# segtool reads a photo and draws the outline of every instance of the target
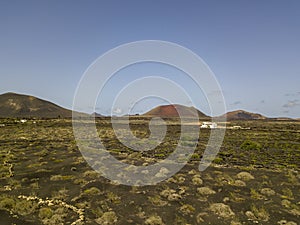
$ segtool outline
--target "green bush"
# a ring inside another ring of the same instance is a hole
[[[101,194],[101,192],[98,188],[94,187],[91,187],[91,188],[84,190],[83,194],[84,193],[86,195],[97,195]]]
[[[51,181],[59,181],[66,180],[70,180],[74,178],[74,176],[70,175],[52,175],[50,178]]]
[[[36,202],[24,200],[17,200],[16,203],[14,210],[14,211],[20,215],[24,216],[27,215],[32,214],[36,210],[38,206]]]
[[[200,159],[200,155],[196,153],[193,153],[191,157],[192,160],[195,160]]]
[[[223,161],[223,159],[219,157],[217,157],[212,161],[217,164],[221,164]]]
[[[0,209],[5,210],[10,210],[14,208],[15,204],[15,203],[14,199],[7,197],[1,197],[0,200]]]
[[[260,150],[262,148],[260,144],[254,141],[248,140],[247,140],[243,142],[240,147],[243,150]]]
[[[49,219],[51,218],[53,214],[53,210],[49,208],[45,207],[43,209],[42,207],[39,211],[39,218],[43,219],[41,220],[45,219]]]

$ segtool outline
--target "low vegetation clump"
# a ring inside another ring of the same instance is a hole
[[[281,220],[279,222],[278,220],[278,225],[297,225],[297,223],[293,221]]]
[[[92,195],[90,196],[97,195],[98,195],[102,192],[96,187],[91,187],[91,188],[84,190],[83,193],[85,195]]]
[[[37,210],[38,206],[39,205],[35,202],[31,201],[27,201],[23,199],[20,199],[16,201],[16,204],[13,210],[17,212],[18,214],[23,216],[32,214]]]
[[[266,209],[262,206],[263,207],[258,208],[254,205],[251,206],[251,211],[246,211],[246,213],[245,213],[247,217],[251,220],[256,221],[264,221],[264,222],[268,221],[270,216]]]
[[[263,195],[262,195],[257,191],[253,188],[250,189],[250,194],[252,199],[261,200],[264,198]]]
[[[0,209],[10,211],[15,207],[15,202],[13,198],[8,196],[1,196],[0,199]]]
[[[148,197],[149,200],[153,205],[158,206],[164,206],[168,204],[168,202],[161,199],[162,198],[158,195],[152,197]]]
[[[59,181],[66,180],[70,180],[74,178],[72,175],[54,175],[52,176],[51,176],[50,180],[53,181]]]
[[[181,199],[183,197],[180,194],[176,193],[176,191],[172,189],[167,189],[163,190],[160,194],[162,196],[166,198],[170,201],[176,201]]]
[[[161,217],[157,215],[153,215],[146,219],[145,224],[146,225],[164,225],[164,224]]]
[[[198,193],[202,195],[212,195],[216,193],[215,191],[208,187],[199,187],[201,188],[197,188]]]
[[[118,219],[115,212],[111,211],[109,212],[105,212],[101,217],[96,219],[95,221],[97,224],[104,225],[109,225],[116,224],[116,223]]]
[[[241,172],[237,174],[237,178],[241,180],[246,181],[253,180],[254,178],[254,176],[248,172]]]
[[[195,185],[202,185],[203,184],[203,180],[199,177],[201,176],[195,175],[194,176],[192,179],[192,183]]]
[[[40,209],[39,212],[39,218],[43,220],[46,219],[50,219],[53,215],[53,210],[51,208],[47,207],[44,207]]]
[[[185,204],[181,206],[179,210],[183,215],[189,215],[194,213],[195,212],[195,208],[191,205],[189,204]]]
[[[234,216],[236,214],[231,210],[230,206],[227,205],[223,203],[214,203],[210,205],[209,209],[217,215],[224,218],[230,218]]]
[[[269,188],[262,188],[260,191],[260,193],[264,195],[269,197],[270,196],[276,195],[274,194],[276,193],[273,189]]]
[[[246,185],[246,183],[244,181],[240,180],[236,180],[231,184],[234,186],[241,187],[245,187]]]
[[[243,142],[240,147],[243,150],[260,150],[262,148],[261,144],[260,144],[257,142],[249,140],[247,140]]]

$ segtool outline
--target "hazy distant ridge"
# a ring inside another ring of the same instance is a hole
[[[221,116],[222,117],[227,117],[225,118],[229,121],[234,120],[264,120],[268,118],[262,115],[257,113],[253,113],[242,110],[237,110],[235,111],[227,112],[227,113]]]
[[[12,93],[7,93],[0,95],[0,117],[5,118],[72,118],[72,111],[64,108],[53,103],[36,97],[27,95]],[[143,114],[140,116],[155,117],[179,117],[179,114],[185,117],[191,117],[197,114],[200,119],[207,119],[212,118],[195,108],[177,104],[172,104],[170,105],[164,105],[158,106]],[[257,113],[253,113],[242,110],[238,110],[234,111],[228,112],[218,117],[225,118],[229,121],[236,120],[263,120],[270,119],[285,120],[289,120],[289,118],[269,118]],[[103,115],[96,113],[91,114],[96,117],[102,117]]]

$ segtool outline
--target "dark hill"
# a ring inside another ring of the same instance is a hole
[[[178,113],[179,111],[181,115],[185,117],[190,117],[195,116],[195,113],[198,113],[198,117],[201,118],[210,118],[195,108],[193,107],[189,107],[177,104],[173,104],[175,105],[166,105],[158,106],[147,112],[148,113],[143,114],[143,116],[158,117],[179,117],[179,113]]]
[[[105,116],[96,112],[95,112],[90,115],[96,118],[104,117]]]
[[[37,98],[32,96],[13,93],[6,93],[1,95],[0,96],[0,117],[11,118],[41,118],[63,118],[72,117],[72,111],[61,107],[48,101]]]
[[[266,117],[262,115],[257,113],[253,113],[242,110],[235,110],[237,111],[228,112],[224,115],[220,117],[226,117],[228,121],[235,120],[260,120],[267,119]]]

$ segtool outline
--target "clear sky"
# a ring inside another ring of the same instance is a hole
[[[300,117],[300,2],[296,0],[282,1],[242,1],[238,0],[234,1],[131,1],[31,1],[1,0],[0,5],[0,93],[13,92],[29,94],[46,99],[65,107],[71,108],[76,87],[83,73],[92,62],[107,51],[119,45],[134,41],[145,40],[161,40],[173,42],[191,49],[204,60],[215,74],[223,90],[228,110],[242,109],[270,116]],[[119,79],[112,80],[106,95],[111,96],[126,82],[154,71],[160,76],[158,68],[147,70],[147,66],[132,71],[141,71],[141,74],[132,75],[128,72]],[[107,112],[108,102],[104,102],[96,107],[102,113]],[[199,100],[195,106],[208,114],[207,108]],[[162,72],[162,76],[171,77],[172,69]],[[160,104],[156,100],[145,105]],[[149,109],[140,107],[137,112]],[[181,84],[189,86],[189,81]],[[182,79],[179,74],[177,81]],[[200,92],[198,99],[202,99]]]

